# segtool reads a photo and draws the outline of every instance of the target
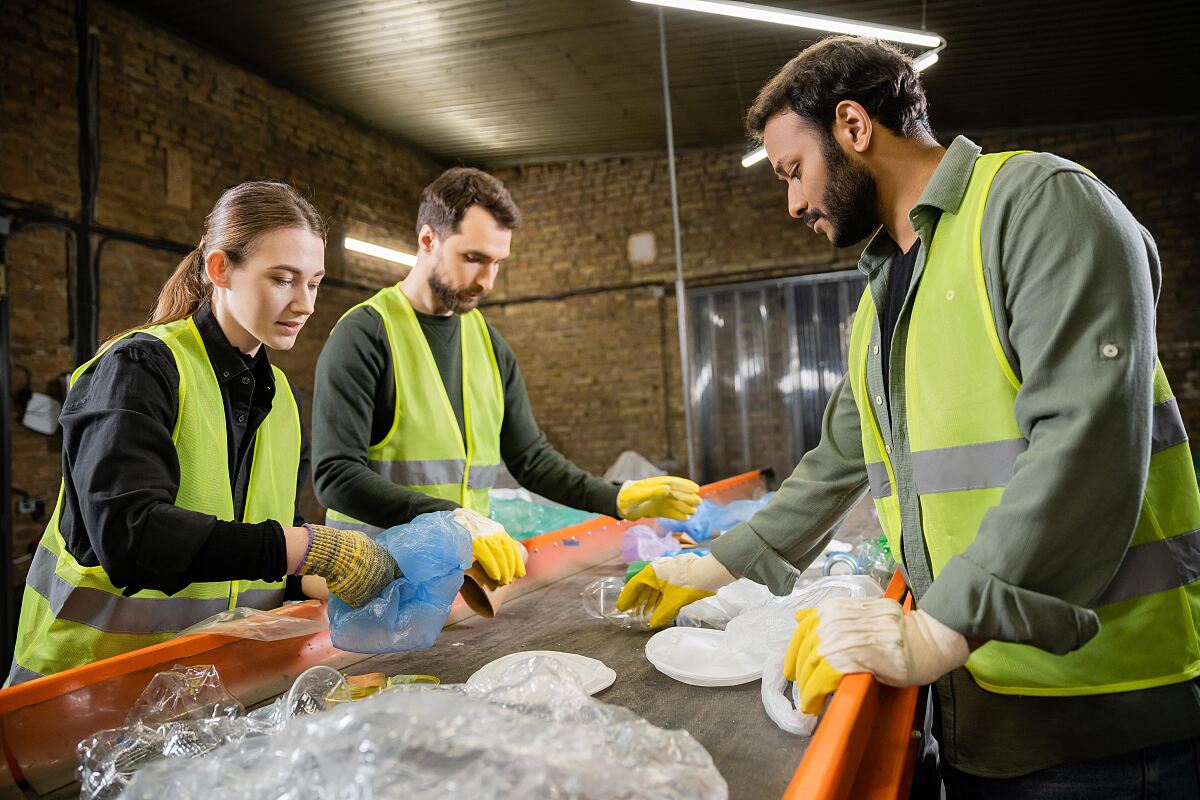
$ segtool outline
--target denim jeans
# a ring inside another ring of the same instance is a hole
[[[964,773],[942,764],[942,777],[949,800],[1200,800],[1200,740],[1194,739],[1175,742],[1090,761],[1067,763],[1015,778],[985,778]]]

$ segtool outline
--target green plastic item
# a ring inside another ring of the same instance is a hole
[[[651,562],[648,561],[634,561],[628,565],[625,580],[627,582],[647,565]]]
[[[512,537],[519,541],[531,538],[535,536],[575,525],[596,517],[597,515],[555,504],[534,503],[519,499],[499,499],[493,498],[490,502],[490,516],[501,524]]]

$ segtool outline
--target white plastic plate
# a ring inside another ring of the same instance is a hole
[[[690,685],[705,687],[734,686],[756,680],[762,676],[762,664],[755,658],[746,654],[725,651],[720,647],[726,632],[719,630],[672,626],[649,638],[645,646],[646,657],[659,671],[674,679]]]
[[[593,695],[613,685],[616,679],[616,673],[602,662],[593,658],[577,654],[558,651],[519,651],[500,657],[485,665],[468,678],[467,685],[477,686],[481,681],[493,679],[497,674],[514,663],[535,656],[540,656],[555,660],[574,671],[583,682],[584,690]]]

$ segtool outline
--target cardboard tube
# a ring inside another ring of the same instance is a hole
[[[499,610],[512,583],[501,586],[489,577],[478,563],[473,563],[464,576],[464,581],[460,593],[467,606],[479,616],[490,619],[494,617]],[[529,557],[528,552],[523,545],[519,547],[523,562],[527,564]]]

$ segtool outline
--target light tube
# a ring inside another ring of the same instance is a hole
[[[350,237],[345,237],[344,244],[346,249],[408,266],[416,266],[416,256],[411,254],[377,245]]]

